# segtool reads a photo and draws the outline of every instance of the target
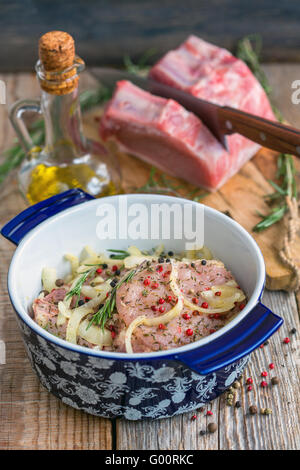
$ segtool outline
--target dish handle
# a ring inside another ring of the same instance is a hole
[[[1,230],[2,235],[16,245],[23,239],[25,235],[35,227],[50,217],[59,213],[70,207],[75,206],[84,202],[94,199],[94,197],[77,188],[74,188],[49,198],[27,208],[4,226]]]
[[[283,319],[272,312],[264,305],[259,302],[248,315],[233,328],[223,335],[207,344],[194,350],[174,355],[174,359],[181,361],[187,366],[199,374],[204,375],[214,372],[227,366],[237,361],[250,353],[266,341],[283,323]]]

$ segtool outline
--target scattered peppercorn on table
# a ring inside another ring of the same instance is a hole
[[[265,292],[264,303],[286,320],[283,327],[266,343],[253,353],[249,364],[241,380],[236,382],[218,399],[194,413],[183,414],[171,419],[133,422],[122,420],[112,421],[92,416],[68,407],[47,392],[39,382],[31,368],[21,340],[6,289],[6,279],[9,263],[15,247],[1,237],[0,242],[1,263],[0,268],[0,340],[6,344],[6,364],[0,364],[0,416],[1,422],[0,449],[117,449],[124,450],[147,449],[155,450],[250,449],[300,449],[299,398],[299,334],[300,330],[299,319],[300,295],[281,292]],[[300,112],[290,101],[290,83],[300,76],[300,65],[271,65],[265,67],[274,90],[279,93],[275,98],[286,119],[294,125],[300,127]],[[32,75],[19,73],[0,76],[6,83],[8,105],[18,98],[38,95],[38,85]],[[25,205],[12,178],[1,191],[0,220],[1,225],[24,209]],[[0,147],[2,151],[11,144],[15,135],[8,123],[6,107],[0,105]],[[145,175],[149,169],[146,165],[133,158],[125,162],[132,167],[126,170],[134,174],[133,167],[144,168]],[[82,79],[85,87],[95,84],[87,73]],[[230,203],[223,210],[230,210]]]

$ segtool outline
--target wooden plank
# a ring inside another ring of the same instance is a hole
[[[264,296],[264,303],[285,319],[285,325],[269,341],[269,345],[252,353],[250,362],[243,375],[242,388],[237,391],[236,399],[240,401],[242,406],[238,409],[227,405],[224,395],[204,408],[203,412],[197,412],[197,421],[191,421],[192,412],[174,418],[148,422],[132,422],[121,420],[117,422],[117,449],[130,449],[139,450],[143,449],[162,450],[178,449],[191,450],[286,450],[299,449],[300,443],[299,398],[299,346],[296,350],[299,339],[299,319],[294,294],[290,294],[279,292],[274,293],[266,292]],[[280,384],[276,386],[269,385],[267,389],[262,389],[259,385],[262,379],[260,375],[263,370],[268,371],[268,376],[266,380],[270,383],[270,378],[276,376],[280,379]],[[258,409],[268,407],[273,410],[273,414],[268,416],[258,414],[254,417],[248,413],[250,405],[256,405]],[[218,426],[217,433],[200,436],[200,431],[206,430],[208,422],[216,422]],[[254,381],[253,390],[247,393],[245,382],[248,377],[252,377]],[[281,342],[285,336],[291,337],[291,342],[288,346]],[[290,335],[290,330],[295,327],[298,331],[297,335]],[[207,417],[206,413],[209,408],[215,414],[211,417]],[[271,371],[267,367],[272,361],[275,365],[275,369]]]
[[[77,42],[78,51],[90,66],[112,63],[122,64],[124,55],[141,56],[147,49],[154,48],[156,52],[156,57],[175,47],[191,33],[197,34],[207,40],[227,48],[234,50],[238,40],[248,34],[257,33],[262,37],[264,46],[263,51],[265,61],[299,61],[300,38],[298,32],[298,26],[300,14],[300,6],[298,0],[290,0],[284,4],[284,8],[271,0],[244,2],[237,0],[210,0],[210,2],[200,2],[196,0],[187,0],[183,3],[179,0],[167,0],[163,2],[152,0],[116,0],[112,3],[108,0],[92,1],[77,0],[61,2],[57,0],[38,2],[34,0],[12,0],[1,4],[0,31],[0,42],[6,46],[0,48],[0,69],[8,71],[32,70],[37,56],[37,42],[41,34],[52,29],[63,29],[73,34]]]
[[[109,420],[101,419],[82,413],[67,406],[51,395],[41,386],[28,361],[8,295],[6,285],[7,272],[14,249],[13,245],[1,237],[0,242],[0,255],[1,259],[0,274],[0,340],[5,343],[6,351],[6,364],[0,365],[0,420],[1,424],[0,439],[0,449],[111,449],[112,443],[111,424]],[[15,180],[11,179],[5,190],[1,191],[0,218],[0,226],[16,215],[25,208],[25,203],[19,192]],[[33,96],[38,93],[38,87],[33,75],[21,74],[17,77],[9,76],[3,77],[7,85],[8,105],[20,97],[24,97],[24,89],[29,96]],[[6,147],[14,134],[7,120],[7,108],[0,106],[0,148]]]
[[[278,395],[269,396],[268,401],[275,408],[281,406],[280,416],[259,416],[250,421],[244,413],[248,405],[248,395],[243,400],[243,410],[232,410],[225,406],[224,399],[217,400],[211,405],[219,424],[218,434],[199,437],[199,431],[205,428],[206,418],[200,414],[196,422],[191,423],[189,415],[154,422],[134,423],[121,421],[117,423],[117,448],[189,449],[216,448],[279,448],[299,448],[299,421],[296,422],[299,392],[297,386],[297,370],[295,370],[295,354],[291,352],[296,338],[292,338],[292,348],[283,346],[279,339],[285,336],[291,327],[295,325],[299,329],[294,296],[280,293],[267,295],[267,302],[284,315],[287,322],[284,330],[276,335],[268,347],[253,353],[251,367],[246,374],[254,373],[257,380],[258,372],[274,358],[285,366],[275,371],[285,385],[271,392]],[[0,418],[4,424],[0,442],[0,448],[88,448],[111,448],[111,428],[109,420],[100,420],[68,408],[42,389],[31,371],[15,326],[14,320],[6,291],[1,287],[0,308],[0,339],[6,340],[9,363],[5,366],[0,366],[1,381]],[[0,76],[6,82],[8,90],[8,105],[20,97],[38,95],[38,87],[32,75],[21,74],[16,76],[10,75]],[[24,203],[17,190],[14,180],[1,194],[0,224],[10,219],[25,207]],[[121,155],[122,166],[125,170],[127,188],[132,189],[147,179],[149,168],[138,160],[127,155]],[[14,135],[7,121],[6,108],[0,105],[0,149],[6,148]],[[6,284],[6,274],[13,247],[4,240],[0,241],[0,251],[3,261],[0,271],[1,286]],[[247,178],[257,177],[259,165],[251,162],[238,177],[235,189]],[[222,210],[229,209],[226,190],[222,193],[215,193],[213,201]],[[252,395],[258,403],[267,404],[267,391],[259,391]],[[92,133],[97,133],[93,114],[85,121]],[[268,427],[270,423],[274,425],[273,429],[279,429],[287,433],[283,436],[274,436],[274,431]],[[87,74],[83,80],[86,85],[95,83]],[[261,195],[265,187],[265,178],[260,177],[261,187]],[[64,441],[59,440],[58,429],[63,429]],[[277,404],[286,397],[291,404]],[[283,357],[286,349],[288,356]]]

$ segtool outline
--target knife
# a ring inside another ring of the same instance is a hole
[[[196,97],[183,91],[156,81],[150,78],[141,76],[111,68],[100,67],[90,69],[91,73],[105,86],[110,87],[114,87],[119,80],[126,80],[130,81],[141,88],[153,94],[166,98],[173,99],[182,105],[186,109],[192,112],[199,117],[225,149],[228,151],[226,136],[234,133],[238,133],[251,140],[265,147],[282,153],[286,153],[300,156],[300,131],[292,127],[265,119],[239,110],[228,106],[221,106],[205,100]]]

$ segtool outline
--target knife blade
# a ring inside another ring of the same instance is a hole
[[[130,81],[139,87],[153,94],[166,98],[173,99],[200,118],[223,147],[228,151],[228,147],[226,136],[234,133],[238,133],[262,146],[269,148],[276,151],[300,156],[300,134],[299,130],[292,127],[244,112],[228,106],[222,106],[196,97],[183,91],[156,81],[150,78],[137,75],[128,72],[106,67],[98,67],[90,69],[91,73],[105,86],[110,87],[115,86],[119,80],[126,80]]]

